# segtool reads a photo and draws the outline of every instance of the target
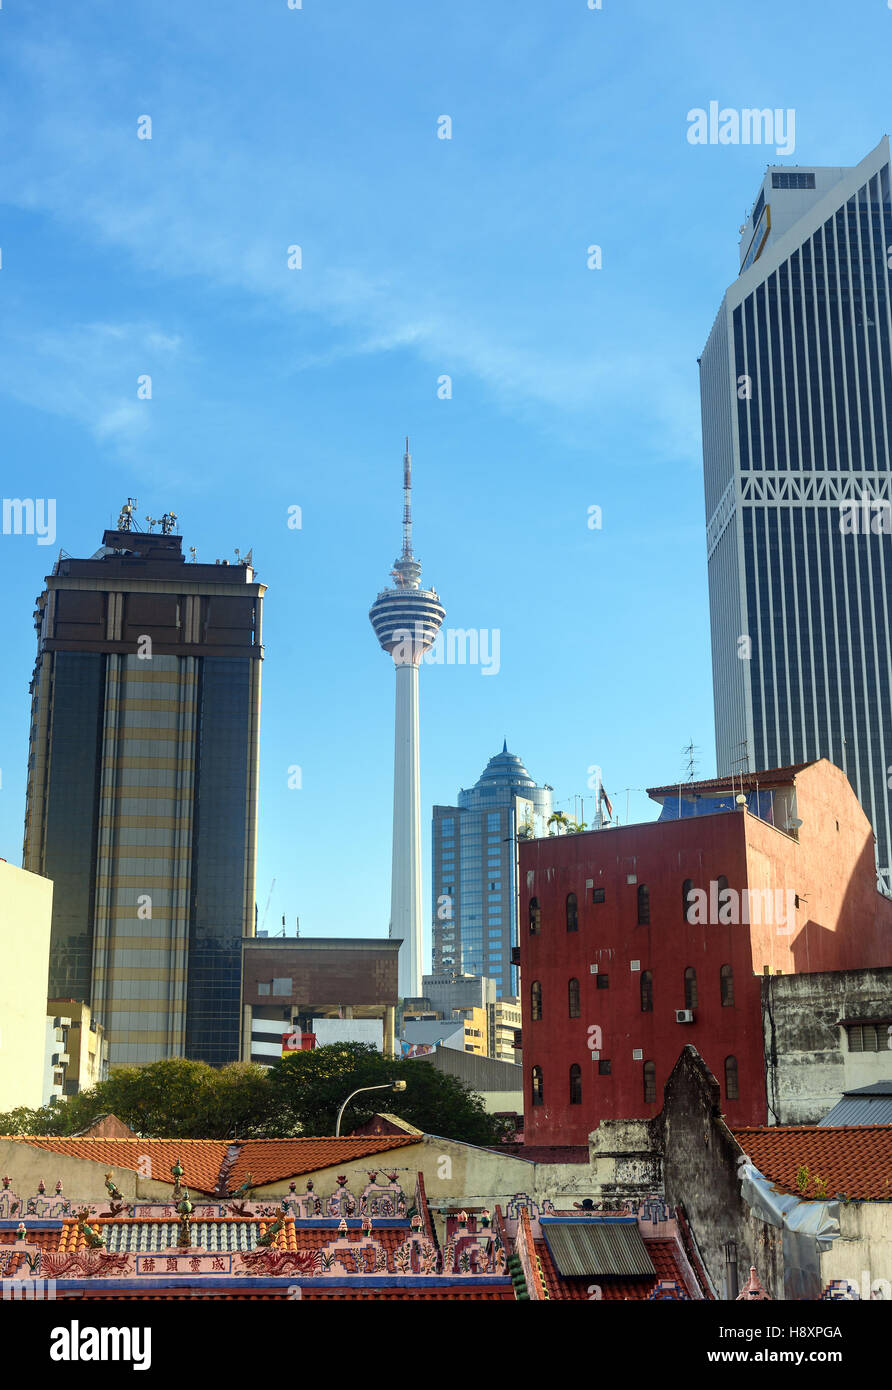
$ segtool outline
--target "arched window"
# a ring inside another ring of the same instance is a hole
[[[540,981],[534,981],[531,985],[531,1020],[538,1021],[542,1019],[542,987]]]
[[[696,970],[692,967],[686,967],[684,974],[684,993],[685,1007],[692,1010],[697,1008],[698,999]]]
[[[637,921],[639,925],[650,925],[650,896],[647,884],[639,884],[637,891]]]
[[[568,932],[574,932],[578,931],[578,907],[576,894],[571,892],[567,895],[566,902],[566,928]]]
[[[725,1092],[727,1100],[735,1100],[739,1099],[738,1073],[738,1066],[736,1057],[732,1056],[728,1056],[725,1060]]]
[[[529,934],[540,934],[541,926],[541,911],[536,897],[532,897],[529,902]]]
[[[580,986],[578,978],[571,978],[568,983],[568,992],[569,1018],[576,1018],[580,1017]]]
[[[728,895],[729,885],[728,878],[721,874],[716,881],[717,889],[718,924],[730,924],[730,912],[728,916],[723,916],[723,912],[729,908],[729,899]]]
[[[734,986],[733,969],[730,964],[723,964],[720,970],[720,989],[721,1003],[723,1007],[730,1007],[734,1006]]]
[[[653,997],[652,974],[649,970],[641,973],[640,986],[640,990],[641,1012],[653,1012]]]
[[[656,1070],[654,1062],[650,1061],[645,1061],[643,1069],[643,1077],[644,1099],[645,1103],[655,1103],[657,1098],[656,1085]]]
[[[682,887],[683,909],[683,915],[685,922],[690,920],[688,914],[691,907],[693,905],[691,896],[694,890],[694,884],[692,879],[685,879]]]
[[[570,1104],[578,1105],[582,1103],[582,1093],[581,1068],[578,1064],[574,1064],[570,1067],[569,1078]]]
[[[542,1068],[535,1065],[532,1069],[532,1099],[533,1105],[542,1105],[544,1101],[543,1088],[543,1077]]]

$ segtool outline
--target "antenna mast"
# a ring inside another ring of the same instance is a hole
[[[412,559],[412,540],[411,536],[412,528],[411,501],[411,456],[409,450],[409,439],[407,435],[404,459],[404,480],[403,487],[404,495],[403,540],[402,559]]]

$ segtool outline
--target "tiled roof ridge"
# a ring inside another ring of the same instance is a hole
[[[689,1224],[683,1204],[678,1204],[675,1208],[675,1213],[681,1248],[698,1285],[699,1291],[704,1299],[714,1301],[716,1297],[712,1284],[700,1255],[693,1232]]]
[[[837,1133],[841,1131],[879,1133],[892,1130],[892,1123],[872,1125],[868,1124],[828,1126],[810,1125],[788,1125],[733,1127],[730,1131],[735,1137],[742,1134],[760,1134],[781,1135],[804,1133],[820,1136]]]
[[[534,1238],[533,1238],[529,1212],[526,1206],[522,1205],[519,1209],[517,1235],[515,1244],[522,1243],[527,1256],[526,1267],[537,1291],[535,1297],[539,1300],[548,1300],[551,1296],[542,1271]]]

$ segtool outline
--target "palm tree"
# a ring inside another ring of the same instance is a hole
[[[569,819],[563,811],[555,811],[549,817],[547,823],[549,830],[549,834],[555,834],[567,833],[570,825]],[[557,828],[554,831],[550,829],[553,825]]]
[[[567,833],[581,833],[587,829],[587,824],[584,822],[577,821],[568,821],[567,828]]]

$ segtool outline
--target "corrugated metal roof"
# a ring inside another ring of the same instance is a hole
[[[647,1252],[635,1218],[628,1219],[572,1221],[540,1219],[542,1232],[558,1272],[563,1277],[655,1276],[655,1268]]]
[[[848,1125],[892,1125],[892,1094],[882,1095],[859,1094],[854,1093],[845,1095],[818,1123],[820,1127]]]

